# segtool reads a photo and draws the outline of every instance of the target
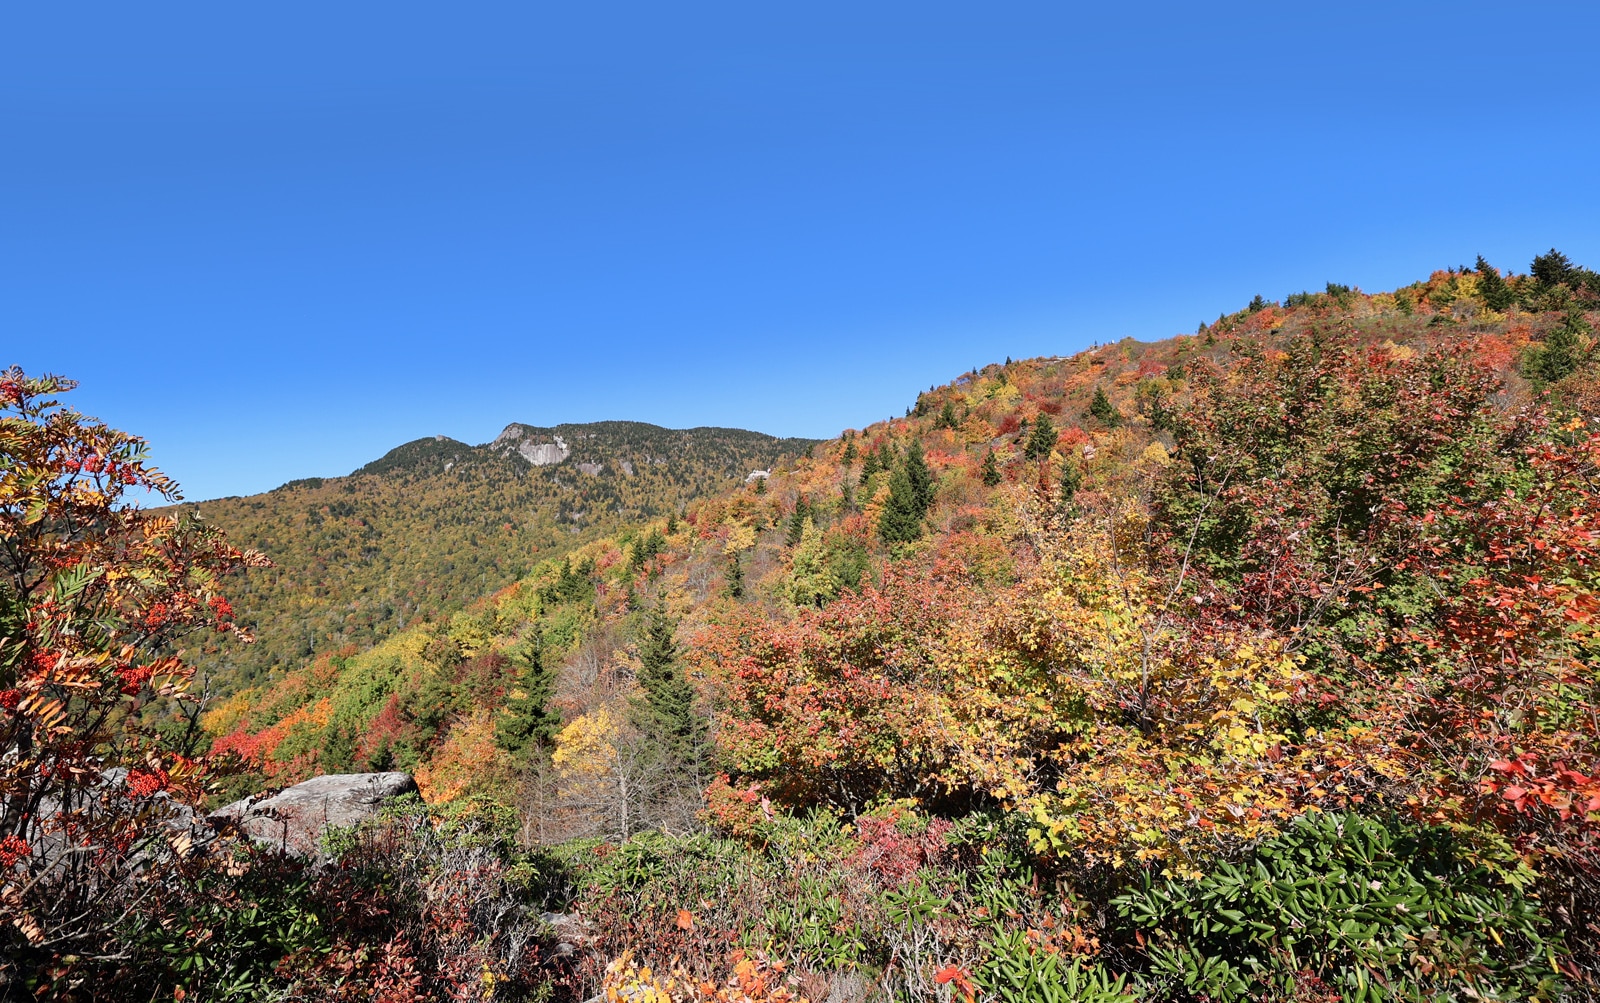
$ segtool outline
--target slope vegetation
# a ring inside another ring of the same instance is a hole
[[[196,663],[215,672],[224,688],[240,686],[323,653],[368,646],[420,619],[444,615],[527,574],[538,561],[564,552],[628,523],[680,508],[692,499],[725,490],[750,473],[805,450],[811,442],[724,428],[668,429],[643,423],[614,421],[540,428],[513,423],[488,445],[472,446],[443,437],[414,440],[345,477],[301,479],[260,495],[219,499],[194,506],[205,519],[241,543],[268,554],[276,568],[241,580],[236,602],[240,622],[257,632],[257,644],[196,653]]]
[[[556,847],[569,907],[590,918],[607,953],[633,952],[606,977],[623,996],[654,988],[661,972],[712,979],[733,944],[785,962],[814,998],[995,996],[1004,999],[1118,999],[1551,998],[1595,971],[1595,934],[1582,920],[1600,906],[1600,693],[1600,416],[1595,343],[1600,277],[1551,252],[1526,275],[1503,275],[1483,262],[1379,295],[1340,286],[1249,306],[1183,337],[985,367],[920,395],[904,418],[849,431],[755,480],[576,547],[451,618],[413,626],[369,650],[326,654],[208,711],[215,747],[276,782],[346,768],[413,767],[430,801],[508,809],[524,845]],[[597,954],[562,977],[591,992],[605,959]]]

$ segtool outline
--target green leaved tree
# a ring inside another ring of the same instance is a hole
[[[877,450],[869,448],[863,461],[862,471],[860,476],[863,483],[876,474],[882,469],[882,461]]]
[[[924,519],[933,501],[934,487],[931,472],[927,466],[919,445],[912,443],[901,462],[895,467],[889,482],[890,492],[880,516],[878,528],[879,537],[886,543],[902,543],[915,541],[922,536]]]
[[[1066,506],[1071,504],[1076,493],[1081,486],[1081,474],[1076,463],[1069,459],[1063,467],[1060,484],[1060,500],[1062,505]]]
[[[806,522],[812,519],[812,513],[810,503],[804,495],[799,495],[797,499],[788,526],[786,545],[793,546],[799,543]]]
[[[498,747],[518,758],[525,760],[550,748],[562,724],[560,715],[548,706],[555,690],[556,672],[545,665],[541,649],[535,645],[517,660],[517,674],[503,715],[497,723],[495,739]]]
[[[1048,457],[1057,444],[1058,435],[1048,414],[1041,413],[1034,424],[1033,430],[1023,453],[1027,459],[1042,459]]]
[[[633,721],[657,753],[683,767],[694,768],[703,763],[706,753],[706,726],[694,709],[694,690],[679,661],[675,635],[676,624],[659,601],[647,614],[639,646],[641,667],[637,678],[644,693],[633,705]]]
[[[1584,360],[1585,352],[1579,337],[1588,332],[1588,326],[1579,310],[1572,310],[1567,316],[1562,325],[1548,334],[1540,348],[1531,350],[1523,365],[1524,372],[1533,379],[1548,383],[1558,381],[1573,373]]]
[[[982,466],[982,482],[987,486],[992,487],[996,486],[1001,482],[1002,478],[994,452],[990,450],[985,455]]]
[[[1097,386],[1089,410],[1090,415],[1107,426],[1112,427],[1119,426],[1122,422],[1122,416],[1106,395],[1102,387]]]
[[[1489,264],[1483,256],[1479,255],[1476,260],[1476,269],[1479,275],[1479,292],[1488,308],[1497,312],[1506,310],[1515,301],[1515,295],[1509,286],[1494,267]]]

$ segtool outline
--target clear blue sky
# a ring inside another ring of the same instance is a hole
[[[1519,271],[1550,245],[1600,268],[1599,5],[1431,4],[697,3],[10,4],[0,16],[0,361],[77,377],[80,407],[152,440],[156,459],[195,499],[262,490],[297,476],[339,474],[421,434],[486,442],[505,424],[632,418],[674,426],[716,424],[819,437],[903,411],[919,390],[985,361],[1075,350],[1099,340],[1166,337],[1247,302],[1338,281],[1377,291],[1483,255]]]

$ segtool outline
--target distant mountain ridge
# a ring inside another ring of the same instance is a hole
[[[726,489],[757,469],[766,469],[806,451],[815,441],[729,428],[671,429],[631,420],[540,426],[512,422],[491,442],[475,446],[441,435],[406,442],[346,476],[295,479],[262,494],[197,502],[199,512],[241,544],[265,551],[277,567],[242,583],[238,614],[259,633],[256,645],[195,653],[226,691],[322,651],[369,645],[420,617],[437,616],[520,578],[534,564],[627,523],[677,510],[692,499]]]

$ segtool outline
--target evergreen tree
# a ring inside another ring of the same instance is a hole
[[[727,590],[730,597],[737,600],[744,596],[744,575],[738,551],[731,551],[728,556],[728,562],[725,577]]]
[[[706,727],[694,710],[694,691],[678,660],[674,622],[659,601],[648,613],[643,634],[639,641],[640,670],[637,678],[645,694],[633,706],[634,722],[657,750],[684,767],[697,765],[704,759]]]
[[[334,725],[326,734],[323,747],[319,756],[319,766],[325,773],[345,773],[354,768],[356,753],[356,735],[354,729],[343,725]]]
[[[632,553],[629,564],[630,573],[637,574],[650,559],[660,554],[666,549],[666,540],[658,529],[652,526],[648,532],[634,542]]]
[[[1546,336],[1542,346],[1530,353],[1524,365],[1524,371],[1528,376],[1543,382],[1556,382],[1571,374],[1584,360],[1584,354],[1578,337],[1589,329],[1581,312],[1575,309],[1569,313],[1563,324]]]
[[[986,452],[982,467],[982,481],[986,486],[993,487],[1001,483],[1002,478],[993,449]]]
[[[863,483],[882,469],[880,458],[877,449],[868,449],[863,463],[861,477]]]
[[[1122,423],[1122,415],[1111,402],[1105,393],[1103,387],[1097,386],[1089,411],[1090,415],[1110,427],[1116,427]]]
[[[959,423],[952,401],[946,399],[938,419],[935,424],[936,428],[956,429]]]
[[[911,542],[921,538],[923,531],[923,520],[933,499],[934,490],[931,473],[928,469],[919,447],[913,444],[902,462],[894,470],[889,481],[890,491],[879,520],[878,531],[881,540],[890,544]]]
[[[913,498],[917,507],[919,519],[923,517],[931,507],[935,494],[934,480],[930,470],[926,464],[924,455],[919,443],[913,442],[908,448],[903,461],[903,465],[913,492]]]
[[[1025,448],[1024,454],[1027,459],[1042,459],[1048,457],[1055,447],[1058,439],[1058,435],[1048,414],[1041,413],[1036,421],[1031,435]]]
[[[1063,467],[1060,485],[1060,500],[1063,507],[1070,505],[1076,493],[1081,486],[1081,474],[1076,464],[1070,458]]]
[[[853,466],[858,457],[858,452],[856,444],[853,439],[847,441],[840,459],[841,465],[847,469]]]
[[[1511,305],[1515,298],[1510,288],[1496,269],[1487,262],[1483,256],[1479,255],[1476,261],[1476,270],[1479,276],[1479,291],[1487,307],[1491,310],[1498,312],[1503,311]]]
[[[556,672],[545,665],[541,649],[536,646],[517,661],[518,670],[514,680],[512,694],[506,705],[505,713],[496,724],[495,740],[497,747],[522,759],[549,748],[561,726],[561,716],[548,706],[556,687]]]
[[[793,512],[789,521],[786,545],[793,546],[799,543],[807,520],[812,518],[811,509],[809,503],[803,494],[797,497]]]
[[[767,477],[756,477],[754,484],[754,493],[758,495],[766,494],[767,489]]]
[[[1544,286],[1552,287],[1569,281],[1576,270],[1566,255],[1553,248],[1546,254],[1537,256],[1533,259],[1530,270],[1534,277]]]
[[[540,598],[549,605],[590,602],[595,598],[595,587],[592,579],[594,564],[592,559],[586,559],[575,567],[568,558],[563,558],[558,570],[557,578],[540,589]]]

